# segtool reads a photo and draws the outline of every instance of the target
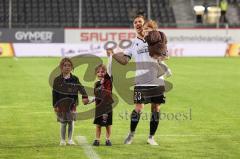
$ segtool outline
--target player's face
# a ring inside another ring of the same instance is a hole
[[[70,62],[66,61],[66,63],[65,61],[62,67],[62,72],[65,74],[69,74],[72,70],[72,66]]]
[[[152,28],[147,26],[148,25],[144,25],[143,28],[143,33],[144,37],[147,36],[150,31],[154,31],[153,30]]]
[[[143,30],[144,19],[140,17],[135,19],[134,20],[133,24],[134,26],[135,31],[136,29],[137,34],[141,34]]]
[[[102,68],[99,68],[96,74],[98,79],[100,80],[103,79],[106,73],[106,70]]]

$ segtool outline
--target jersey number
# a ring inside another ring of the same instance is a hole
[[[142,98],[141,92],[135,92],[135,100],[141,100]]]

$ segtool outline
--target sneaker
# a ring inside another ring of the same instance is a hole
[[[152,138],[148,138],[147,143],[154,146],[157,146],[158,145],[157,141],[156,143],[153,137]]]
[[[106,140],[105,145],[108,146],[112,146],[112,144],[110,140]]]
[[[65,146],[66,144],[65,140],[61,140],[60,142],[60,146]]]
[[[69,140],[68,143],[70,145],[76,145],[74,141],[73,140]]]
[[[128,145],[132,143],[134,135],[133,131],[132,133],[131,131],[126,138],[124,142],[124,144],[128,144]]]
[[[99,146],[100,144],[99,140],[95,140],[94,139],[93,146]]]

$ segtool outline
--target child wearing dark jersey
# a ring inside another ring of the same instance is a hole
[[[66,128],[68,124],[68,143],[69,145],[73,145],[75,144],[73,140],[72,139],[74,127],[74,122],[76,119],[76,107],[78,104],[78,93],[80,92],[82,95],[82,102],[85,104],[89,103],[88,102],[88,97],[86,92],[84,88],[79,81],[78,77],[77,77],[70,73],[73,69],[73,65],[70,59],[68,58],[63,58],[61,61],[59,66],[61,70],[61,74],[54,79],[52,94],[53,100],[53,106],[55,111],[57,115],[57,121],[61,123],[61,127],[60,131],[61,137],[60,145],[62,146],[66,145],[66,140],[65,142],[66,134]]]
[[[111,134],[112,116],[112,105],[113,101],[112,96],[112,84],[111,65],[112,58],[111,55],[108,59],[108,68],[106,68],[106,66],[102,64],[98,65],[95,69],[95,73],[98,79],[98,80],[95,84],[94,88],[95,102],[96,105],[95,114],[94,124],[96,125],[96,138],[93,143],[94,146],[99,146],[100,144],[101,129],[103,126],[106,127],[106,141],[105,145],[107,146],[111,146],[112,145],[110,139]]]

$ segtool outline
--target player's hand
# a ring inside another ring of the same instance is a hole
[[[60,111],[59,110],[58,107],[55,107],[54,110],[56,112]]]
[[[114,54],[113,49],[108,49],[106,50],[107,52],[106,51],[108,58],[109,56]]]
[[[87,105],[89,103],[89,99],[87,98],[83,98],[82,101],[84,105]]]

